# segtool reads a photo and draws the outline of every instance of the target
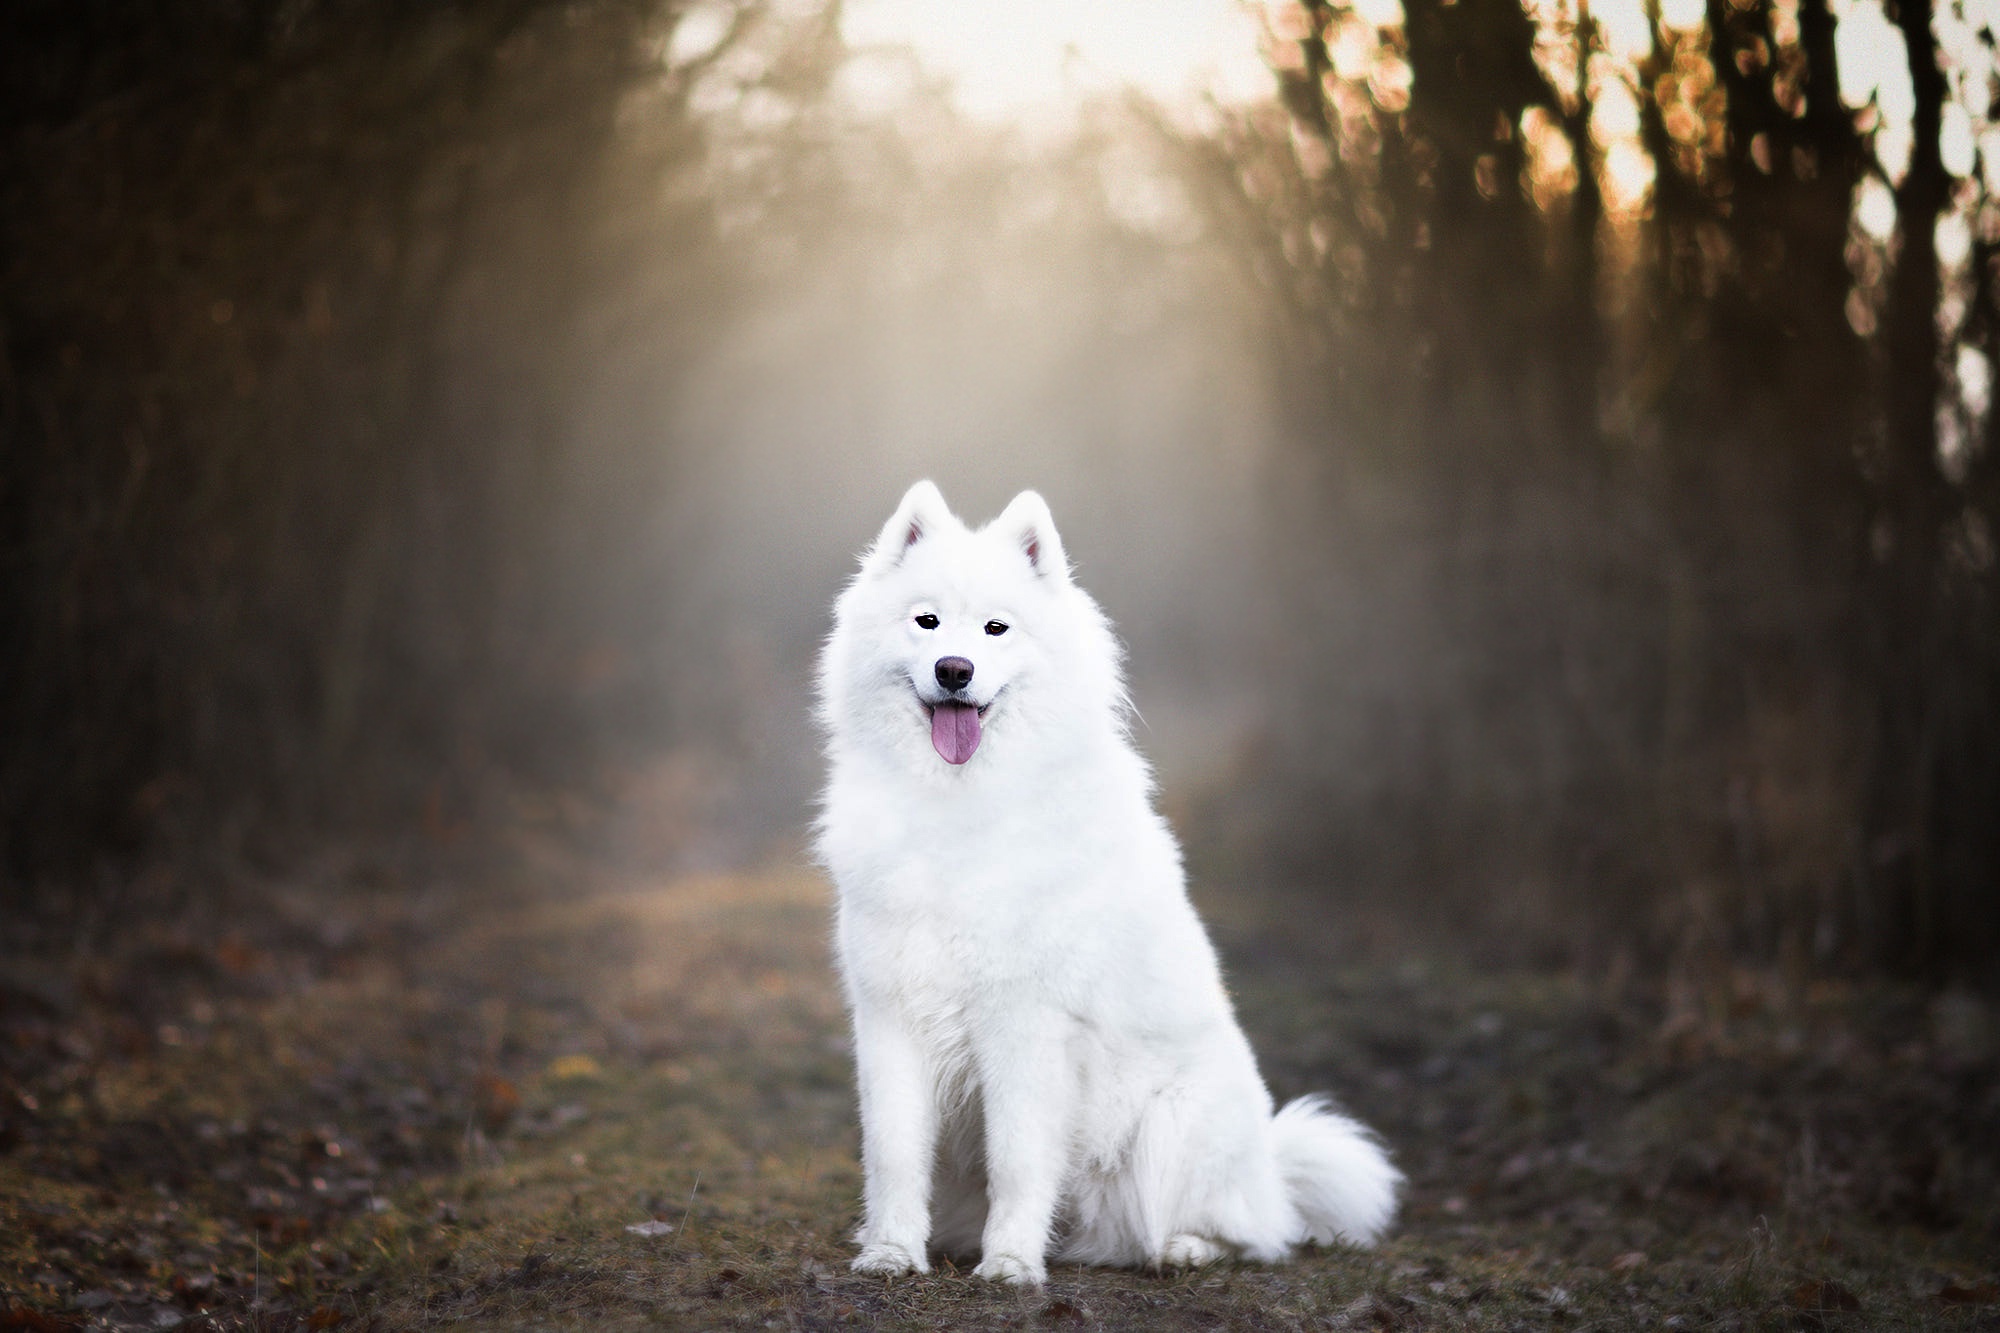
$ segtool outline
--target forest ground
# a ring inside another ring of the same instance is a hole
[[[1180,1275],[1055,1268],[1043,1292],[997,1289],[951,1269],[893,1282],[847,1271],[859,1192],[849,1046],[826,950],[828,889],[811,871],[656,877],[597,865],[550,840],[516,847],[502,872],[424,869],[358,857],[235,898],[238,907],[113,921],[19,922],[0,935],[0,1333],[75,1329],[820,1328],[1436,1329],[1601,1328],[2000,1329],[2000,1071],[1992,1006],[1976,997],[1713,968],[1697,981],[1470,962],[1462,951],[1357,928],[1321,902],[1202,893],[1250,1036],[1279,1097],[1326,1088],[1383,1133],[1412,1182],[1400,1226],[1377,1251],[1312,1250],[1283,1268],[1228,1264]]]

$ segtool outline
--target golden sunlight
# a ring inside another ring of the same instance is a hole
[[[958,109],[981,119],[1020,121],[1059,117],[1086,97],[1132,88],[1170,106],[1193,107],[1210,96],[1224,102],[1247,102],[1273,93],[1273,78],[1260,53],[1260,32],[1255,12],[1232,0],[1094,0],[1089,5],[1056,0],[852,0],[842,8],[842,35],[852,48],[908,48],[923,66],[949,80]]]

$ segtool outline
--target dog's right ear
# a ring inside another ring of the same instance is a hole
[[[944,525],[956,521],[937,486],[929,480],[922,480],[911,486],[863,560],[864,571],[875,572],[891,568],[900,563],[908,551]]]

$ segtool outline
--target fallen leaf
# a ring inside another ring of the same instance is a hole
[[[50,1314],[17,1304],[0,1310],[0,1333],[71,1333],[82,1328],[84,1321],[81,1317]]]
[[[225,972],[239,978],[255,972],[262,965],[262,958],[258,951],[246,941],[240,933],[233,933],[220,940],[214,947],[215,959]]]
[[[314,1309],[306,1319],[306,1327],[310,1330],[327,1330],[339,1328],[345,1321],[345,1316],[334,1307],[322,1305]]]
[[[2000,1303],[2000,1286],[1989,1280],[1968,1285],[1948,1281],[1938,1294],[1938,1300],[1947,1304],[1978,1305]]]
[[[312,1219],[301,1215],[260,1211],[252,1215],[252,1224],[261,1232],[268,1234],[273,1241],[280,1245],[287,1245],[307,1239],[313,1235],[315,1228]]]
[[[585,1053],[575,1053],[558,1057],[549,1064],[546,1073],[547,1077],[554,1081],[593,1079],[601,1076],[602,1070],[597,1060]]]
[[[190,1305],[199,1305],[211,1297],[216,1285],[216,1277],[214,1272],[176,1273],[171,1280],[170,1288],[177,1298]]]
[[[521,1101],[519,1092],[511,1082],[496,1075],[481,1075],[474,1086],[478,1115],[489,1132],[497,1132],[505,1126],[519,1108]]]
[[[1619,1255],[1612,1260],[1608,1266],[1612,1273],[1623,1274],[1635,1271],[1645,1266],[1648,1261],[1647,1253],[1640,1251],[1631,1251]]]

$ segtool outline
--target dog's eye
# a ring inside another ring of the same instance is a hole
[[[921,613],[914,618],[917,626],[925,630],[934,630],[939,627],[940,621],[937,615],[930,613]]]
[[[989,620],[984,627],[985,633],[991,636],[998,636],[1006,633],[1010,627],[1005,623],[997,620]]]

